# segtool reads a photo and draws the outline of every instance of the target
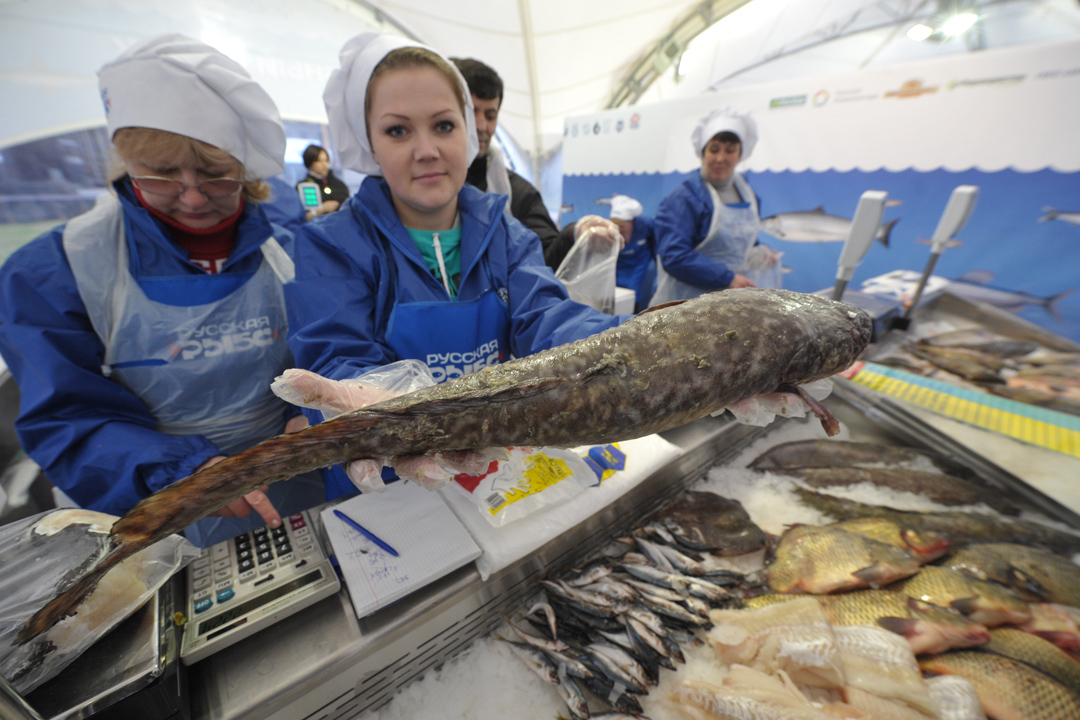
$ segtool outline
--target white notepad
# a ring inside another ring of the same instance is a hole
[[[321,513],[321,517],[334,553],[338,561],[358,617],[364,617],[476,559],[483,553],[465,528],[438,493],[427,491],[410,482],[399,482],[388,484],[385,492],[359,495]],[[333,513],[334,508],[339,510],[399,552],[397,557],[381,549]]]

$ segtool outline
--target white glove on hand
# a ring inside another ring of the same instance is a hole
[[[339,381],[326,378],[312,372],[295,368],[287,370],[273,382],[271,389],[279,397],[295,405],[322,411],[326,419],[436,384],[425,363],[413,359],[396,362],[365,374],[361,377]],[[359,460],[349,463],[345,469],[346,475],[363,492],[380,492],[386,489],[380,474],[384,465],[393,467],[400,478],[412,480],[426,489],[433,490],[446,484],[458,473],[478,474],[485,471],[492,460],[504,459],[508,456],[502,447],[485,450],[437,453],[423,456],[402,456]]]
[[[601,254],[606,253],[611,249],[613,243],[618,242],[621,250],[625,243],[617,225],[611,221],[595,215],[586,215],[576,222],[574,232],[575,243],[580,242],[588,242],[590,251]]]

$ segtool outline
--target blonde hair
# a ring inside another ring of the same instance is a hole
[[[364,107],[365,127],[370,143],[370,125],[368,121],[370,112],[372,89],[378,77],[394,70],[409,69],[427,66],[432,67],[442,74],[448,81],[458,103],[462,115],[466,115],[467,99],[462,84],[454,67],[441,56],[425,48],[410,46],[392,50],[378,63],[372,72],[365,93]]]
[[[151,166],[189,160],[201,165],[222,165],[234,163],[239,166],[244,180],[242,193],[245,202],[256,203],[266,201],[271,195],[271,187],[262,180],[248,177],[244,166],[227,151],[190,137],[162,130],[140,127],[127,127],[117,130],[112,139],[114,151],[118,157],[118,162],[111,175],[112,180],[122,177],[127,171],[123,163],[128,160],[137,161]]]

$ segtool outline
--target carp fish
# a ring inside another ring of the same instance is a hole
[[[768,566],[766,574],[769,585],[774,592],[821,594],[864,587],[878,587],[917,573],[920,567],[920,562],[907,553],[891,545],[833,526],[815,526],[797,525],[788,529],[781,538],[772,563]]]
[[[181,530],[253,489],[319,468],[371,458],[514,446],[576,447],[632,439],[680,426],[718,411],[739,400],[826,378],[849,367],[865,351],[873,331],[870,316],[856,307],[818,296],[781,290],[749,288],[710,293],[691,300],[657,306],[608,331],[337,416],[296,433],[274,437],[167,487],[143,500],[112,527],[110,554],[32,617],[16,640],[25,643],[73,612],[109,569],[135,551]],[[815,401],[808,403],[818,411],[825,410]]]
[[[1007,586],[1025,600],[1055,603],[1080,607],[1080,567],[1069,559],[1044,550],[1011,543],[987,543],[969,545],[956,550],[947,558],[945,565],[983,580],[989,580]]]

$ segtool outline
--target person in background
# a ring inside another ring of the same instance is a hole
[[[571,246],[558,242],[559,231],[536,188],[525,179],[508,168],[501,148],[491,141],[495,136],[503,95],[503,83],[499,75],[489,66],[475,59],[450,58],[467,82],[474,110],[479,149],[477,156],[468,169],[467,182],[480,190],[509,196],[505,212],[519,221],[539,237],[542,245],[545,263],[555,271]]]
[[[275,176],[264,179],[270,189],[270,197],[266,200],[259,203],[271,223],[285,228],[294,234],[308,218],[306,212],[295,188],[288,184],[286,180],[279,176]]]
[[[330,75],[324,94],[331,132],[344,166],[368,176],[339,212],[306,223],[297,236],[296,281],[285,287],[291,325],[289,340],[299,367],[318,374],[292,372],[283,379],[299,397],[332,397],[352,378],[366,379],[401,362],[424,362],[438,382],[594,334],[626,320],[572,301],[544,261],[536,234],[503,213],[507,197],[483,192],[466,182],[466,173],[480,150],[469,86],[455,67],[434,51],[398,36],[366,33],[347,41],[340,54],[341,67]],[[361,487],[383,467],[362,460],[335,470],[327,485],[329,496],[356,491],[349,479]],[[396,458],[390,463],[402,477],[428,477],[407,459]],[[346,400],[336,411],[352,410],[365,403]]]
[[[616,286],[635,291],[635,312],[640,312],[647,307],[655,289],[656,273],[655,263],[656,249],[656,241],[653,223],[649,218],[643,216],[643,207],[636,199],[623,195],[614,195],[611,200],[610,220],[617,226],[623,241],[623,248],[619,253],[616,271]]]
[[[241,66],[204,43],[178,35],[163,35],[135,45],[98,71],[110,139],[123,167],[93,209],[20,248],[0,269],[0,349],[22,393],[16,430],[24,449],[44,470],[48,478],[80,507],[121,515],[154,492],[269,437],[304,427],[305,417],[270,392],[272,378],[290,367],[283,285],[292,278],[291,232],[271,225],[259,204],[270,192],[262,179],[284,171],[285,132],[273,101]],[[296,512],[324,500],[322,482],[313,476],[252,492],[186,530],[191,541],[204,547],[261,524],[280,525],[282,513]]]
[[[307,176],[300,182],[314,182],[319,186],[322,203],[319,208],[306,211],[308,219],[338,210],[341,204],[347,200],[351,194],[346,184],[335,176],[330,166],[329,153],[322,147],[312,143],[304,151],[302,156],[304,164],[308,171]]]
[[[751,155],[758,138],[756,124],[749,114],[729,108],[714,110],[699,121],[691,136],[694,149],[701,159],[700,172],[679,185],[661,201],[655,220],[659,264],[657,289],[651,301],[652,305],[695,297],[706,292],[730,288],[751,287],[755,285],[743,272],[749,251],[757,242],[760,220],[758,200],[750,186],[736,171],[736,166]]]

